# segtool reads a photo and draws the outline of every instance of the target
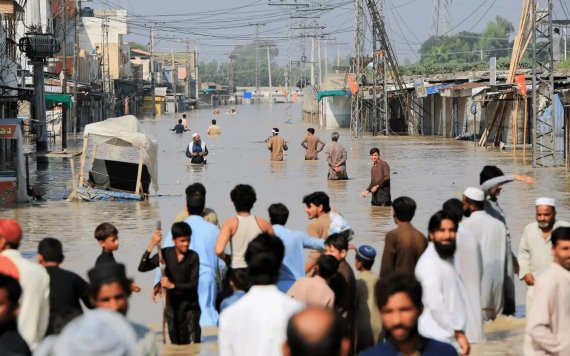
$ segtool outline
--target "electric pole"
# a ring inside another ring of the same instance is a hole
[[[269,89],[270,93],[272,90],[272,81],[271,66],[270,47],[272,47],[268,44],[266,47],[267,51],[267,55],[268,71]]]
[[[62,22],[61,26],[62,30],[62,39],[63,49],[62,53],[63,59],[63,64],[61,74],[60,73],[62,88],[62,94],[67,94],[66,64],[67,66],[67,37],[66,16],[67,0],[62,0],[62,12],[61,16]],[[62,150],[65,150],[67,147],[67,110],[64,103],[62,110],[62,123],[61,130]]]
[[[177,107],[177,84],[178,80],[177,75],[177,71],[175,68],[174,53],[172,49],[171,50],[171,60],[172,64],[171,71],[171,77],[173,89],[174,97],[174,105],[175,113],[178,112]]]
[[[77,3],[74,27],[74,61],[73,59],[74,67],[73,73],[74,87],[74,98],[73,102],[74,104],[73,109],[73,113],[72,128],[74,135],[75,140],[78,129],[79,124],[78,115],[78,103],[77,101],[78,83],[79,55],[78,56],[79,48],[78,23],[81,21],[81,1],[77,1]]]
[[[150,26],[150,62],[151,85],[152,109],[151,107],[152,116],[155,117],[156,115],[156,107],[155,88],[154,65],[153,51],[154,49],[154,26]]]

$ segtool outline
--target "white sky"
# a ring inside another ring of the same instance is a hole
[[[213,58],[225,63],[229,54],[235,45],[251,42],[256,39],[256,28],[259,27],[259,39],[275,40],[280,53],[278,63],[299,60],[303,54],[309,57],[310,38],[298,38],[302,34],[310,34],[311,30],[290,30],[289,27],[325,27],[319,29],[327,38],[327,49],[329,62],[335,57],[338,49],[343,57],[353,52],[354,44],[354,0],[159,0],[94,0],[83,1],[83,5],[97,9],[122,8],[129,10],[130,35],[126,36],[126,40],[147,44],[149,40],[149,26],[154,23],[156,40],[155,51],[185,50],[185,40],[192,40],[192,48],[197,41],[200,60],[208,61]],[[406,58],[414,62],[418,59],[417,52],[422,42],[427,39],[431,21],[432,0],[385,0],[387,24],[390,39],[401,63]],[[499,15],[508,19],[517,29],[523,0],[451,0],[452,33],[463,31],[481,32],[487,23]],[[554,19],[566,19],[570,14],[570,4],[565,0],[554,0]],[[369,24],[365,24],[365,48],[371,51]],[[270,3],[309,4],[311,8],[301,7],[269,5]]]

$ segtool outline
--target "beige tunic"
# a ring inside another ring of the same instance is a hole
[[[355,318],[357,341],[357,352],[365,349],[376,344],[378,340],[382,327],[378,308],[375,301],[374,290],[375,285],[378,280],[378,276],[374,273],[370,271],[362,271],[359,278],[356,282],[356,297],[357,301]]]
[[[344,180],[348,179],[346,169],[347,151],[342,145],[337,142],[333,141],[327,148],[327,150],[325,151],[329,168],[328,173],[328,180]]]
[[[271,160],[274,161],[282,161],[283,159],[283,151],[289,150],[288,149],[287,145],[284,138],[280,136],[276,135],[276,136],[271,137],[268,142],[268,148],[271,152]]]
[[[524,343],[524,354],[530,356],[550,355],[557,356],[566,356],[570,354],[570,272],[558,264],[554,262],[549,269],[542,274],[540,279],[537,281],[534,296],[534,301],[527,318],[526,333]]]
[[[323,150],[325,143],[321,139],[314,135],[307,135],[303,141],[302,141],[301,145],[306,149],[305,160],[318,160],[317,154]],[[320,148],[318,147],[320,143]]]
[[[219,126],[215,125],[211,125],[208,127],[207,134],[210,135],[219,135],[221,134],[221,130]]]

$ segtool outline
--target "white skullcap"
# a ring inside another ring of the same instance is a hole
[[[279,129],[277,128],[273,128],[272,131],[273,134],[278,133],[279,133]]]
[[[199,136],[199,135],[196,131],[192,136],[192,138],[195,138]]]
[[[463,194],[466,197],[474,201],[476,201],[480,202],[484,201],[485,195],[484,193],[481,189],[473,187],[470,187],[466,188]]]
[[[555,199],[551,198],[543,197],[536,199],[535,206],[545,205],[555,207]]]

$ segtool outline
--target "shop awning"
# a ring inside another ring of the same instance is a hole
[[[72,100],[72,95],[66,94],[50,94],[46,93],[45,95],[46,105],[55,105],[60,103],[64,105],[68,109],[73,105]]]
[[[348,92],[344,90],[322,90],[317,93],[317,101],[320,101],[323,97],[336,96],[350,96],[350,92],[346,93]]]

